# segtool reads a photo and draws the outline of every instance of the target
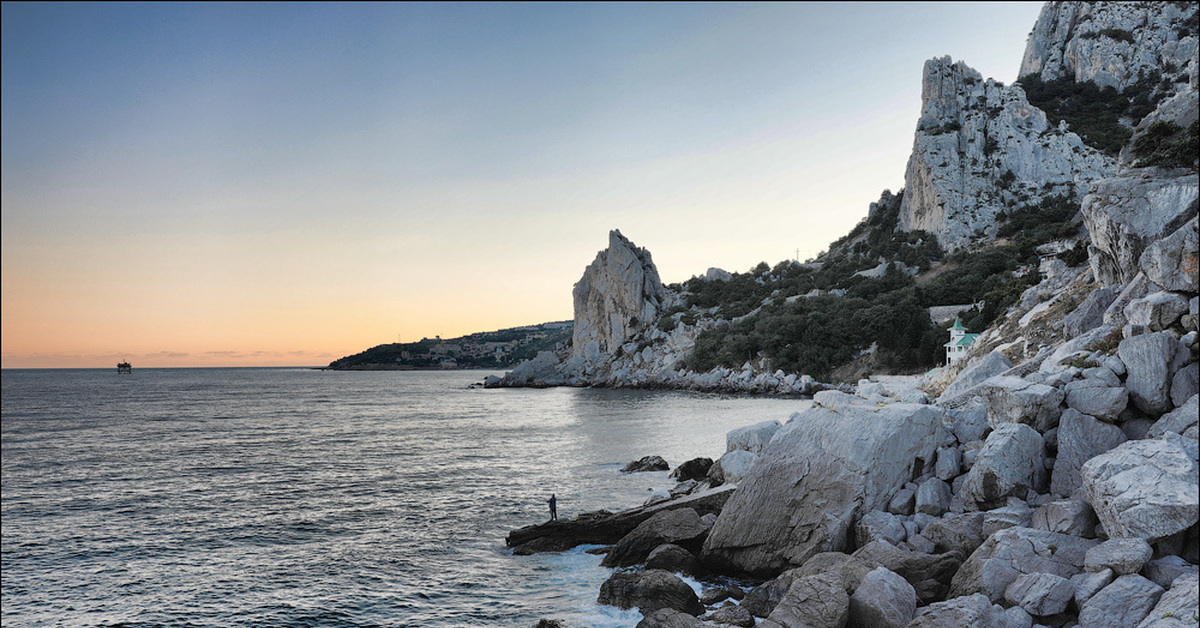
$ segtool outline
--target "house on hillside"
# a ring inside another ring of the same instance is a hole
[[[947,366],[952,365],[964,358],[970,346],[979,336],[979,334],[973,333],[967,333],[966,328],[962,324],[960,318],[956,317],[953,326],[949,329],[950,335],[950,340],[944,346],[946,350],[946,362]]]

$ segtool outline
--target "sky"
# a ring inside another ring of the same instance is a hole
[[[10,3],[2,4],[2,162],[0,166],[2,313],[0,360],[4,368],[150,366],[317,366],[381,343],[414,341],[573,318],[571,289],[615,228],[651,253],[664,282],[682,282],[713,267],[744,272],[758,263],[812,258],[861,220],[883,189],[900,190],[919,112],[923,62],[947,54],[1006,84],[1014,80],[1041,3],[560,4]]]

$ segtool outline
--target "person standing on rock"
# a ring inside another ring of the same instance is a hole
[[[554,494],[552,494],[548,501],[549,508],[551,517],[551,521],[557,521],[557,513],[556,508],[557,502],[556,498]]]

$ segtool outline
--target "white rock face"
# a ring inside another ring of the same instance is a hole
[[[1194,14],[1195,7],[1166,2],[1048,2],[1044,6],[1027,44],[1019,75],[1040,74],[1044,81],[1067,77],[1077,82],[1092,81],[1100,85],[1122,89],[1137,82],[1139,75],[1165,69],[1165,77],[1196,76],[1197,36],[1193,33],[1180,39],[1178,35],[1186,17]]]
[[[1163,438],[1127,442],[1086,462],[1081,469],[1083,490],[1108,534],[1115,538],[1141,537],[1153,543],[1195,525],[1200,517],[1200,491],[1198,487],[1196,442],[1168,432]]]
[[[1106,285],[1129,283],[1140,271],[1139,262],[1142,255],[1152,244],[1177,231],[1197,212],[1197,200],[1200,195],[1200,181],[1195,174],[1169,174],[1157,169],[1132,170],[1119,177],[1108,178],[1094,182],[1090,193],[1082,199],[1081,209],[1085,225],[1092,239],[1089,249],[1089,262],[1097,280]]]
[[[637,332],[655,321],[667,295],[648,251],[637,247],[616,229],[609,233],[609,247],[600,252],[573,289],[575,319],[573,338],[573,355],[582,357],[591,362],[599,362],[616,351],[622,344]]]
[[[944,56],[925,63],[922,96],[923,108],[907,170],[898,230],[924,230],[935,234],[944,248],[955,250],[964,247],[976,237],[994,236],[996,215],[1004,210],[1074,191],[1080,198],[1087,192],[1090,181],[1109,176],[1116,172],[1116,160],[1084,144],[1076,134],[1049,125],[1045,113],[1029,104],[1022,89],[983,79],[981,75],[966,65]]]
[[[942,412],[930,405],[896,404],[882,405],[843,403],[832,408],[817,406],[796,415],[776,434],[722,511],[705,544],[702,557],[708,563],[745,572],[772,575],[789,566],[798,566],[816,553],[843,550],[854,522],[866,513],[884,508],[893,495],[910,479],[918,457],[931,465],[936,447],[942,439]]]

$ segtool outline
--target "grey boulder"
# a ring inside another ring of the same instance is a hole
[[[1088,461],[1081,469],[1083,491],[1107,533],[1113,537],[1135,537],[1145,539],[1152,543],[1187,529],[1200,520],[1200,492],[1198,488],[1196,443],[1169,432],[1162,438],[1127,442]]]
[[[850,597],[849,620],[851,624],[860,628],[905,628],[916,613],[917,599],[914,588],[901,576],[883,567],[879,567],[866,575],[859,586]]]
[[[1009,496],[1024,497],[1028,488],[1035,488],[1043,482],[1045,471],[1043,464],[1044,450],[1044,439],[1036,430],[1022,423],[1001,423],[988,437],[969,472],[963,487],[963,503],[980,508],[996,507],[1003,504]]]
[[[1079,628],[1125,628],[1138,625],[1150,612],[1158,602],[1164,590],[1156,584],[1139,575],[1132,574],[1119,577],[1084,603],[1079,614]]]
[[[1126,441],[1126,436],[1119,427],[1105,423],[1069,407],[1062,414],[1057,434],[1058,446],[1058,455],[1052,474],[1050,488],[1054,494],[1065,496],[1072,494],[1081,484],[1080,470],[1084,463],[1097,455],[1107,452]]]
[[[760,628],[843,628],[846,624],[849,611],[850,600],[841,576],[837,574],[821,574],[797,579],[790,587],[783,598],[767,618],[760,624]]]
[[[1108,540],[1088,550],[1085,556],[1085,567],[1090,573],[1110,568],[1116,575],[1121,576],[1139,572],[1142,568],[1153,556],[1153,551],[1150,545],[1145,540],[1136,538],[1121,538]]]
[[[601,585],[600,594],[597,600],[599,604],[614,606],[622,609],[639,608],[644,615],[659,609],[669,608],[695,615],[703,613],[704,609],[693,589],[674,574],[660,570],[644,570],[633,572],[617,571]]]
[[[1018,576],[1005,590],[1005,599],[1012,604],[1019,606],[1031,615],[1040,616],[1055,615],[1064,611],[1074,596],[1074,588],[1068,579],[1052,574],[1040,572]]]
[[[997,532],[984,542],[967,560],[953,577],[950,590],[951,597],[982,593],[995,602],[1002,600],[1006,589],[1019,575],[1043,572],[1068,578],[1082,572],[1086,551],[1099,542],[1068,535],[1025,528],[1010,528]]]

